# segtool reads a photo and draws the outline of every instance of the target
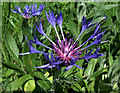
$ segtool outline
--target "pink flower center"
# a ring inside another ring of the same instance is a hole
[[[24,13],[22,16],[27,19],[31,18],[30,17],[30,15],[28,14],[25,15]]]
[[[67,41],[67,39],[64,43],[63,40],[61,40],[61,45],[57,40],[57,46],[53,45],[55,53],[56,54],[54,55],[59,57],[59,60],[63,61],[65,64],[69,64],[72,59],[73,56],[76,60],[77,56],[77,51],[74,51],[74,49],[77,45],[78,44],[73,44],[71,39],[68,43]],[[81,53],[81,52],[80,51],[80,53]],[[71,56],[72,56],[72,57],[71,58]]]

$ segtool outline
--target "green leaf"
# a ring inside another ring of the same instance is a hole
[[[66,77],[72,76],[74,75],[70,73],[72,73],[75,66],[72,67],[72,68],[64,72],[63,76]]]
[[[99,85],[99,87],[101,91],[105,91],[109,93],[112,89],[112,84],[100,82]]]
[[[116,11],[116,17],[118,22],[120,23],[120,8],[117,8]]]
[[[47,78],[49,76],[49,72],[47,72],[44,74]]]
[[[22,73],[20,74],[24,75],[24,71],[19,67],[15,64],[11,62],[2,62],[2,64],[6,67],[10,69],[12,69],[16,71]]]
[[[8,32],[6,28],[5,35],[6,43],[5,41],[6,45],[6,47],[7,47],[9,52],[10,52],[13,57],[14,59],[15,57],[16,62],[18,62],[21,67],[23,67],[21,60],[18,58],[19,53],[19,49],[18,49],[15,41],[11,35],[9,31]],[[24,68],[22,68],[22,69],[23,69]]]
[[[33,73],[36,69],[33,64],[32,61],[33,63],[33,59],[35,59],[34,54],[29,54],[31,55],[23,55],[23,62],[27,70],[30,74],[34,74]],[[29,51],[29,47],[26,41],[23,48],[23,53],[28,52]]]
[[[103,71],[104,70],[107,68],[103,68],[95,72],[88,77],[89,79],[94,78],[101,74]]]
[[[47,78],[51,83],[52,85],[53,81],[53,76],[50,76],[49,78],[50,73],[48,72],[47,71],[44,75],[46,78],[47,76]]]
[[[89,85],[90,92],[91,91],[94,93],[96,93],[93,91],[95,91],[94,87],[95,89],[95,78]]]
[[[28,24],[28,20],[26,19],[24,19],[22,23],[22,31],[24,36],[27,36],[28,40],[29,40],[33,39],[32,34],[30,31],[29,25]]]
[[[16,72],[17,71],[11,70],[13,69],[8,69],[3,75],[3,77],[8,77]]]
[[[14,91],[18,90],[18,88],[22,86],[25,82],[26,81],[33,78],[33,76],[32,78],[30,74],[26,74],[28,75],[25,75],[14,81],[8,84],[6,92],[7,91]]]
[[[79,71],[77,71],[76,75],[79,79],[83,78],[83,71],[85,70],[81,69],[78,68]],[[82,60],[79,60],[75,63],[78,65],[82,67],[82,65],[84,61],[84,59],[80,59]]]
[[[34,80],[30,80],[26,82],[24,86],[24,91],[27,91],[25,92],[30,91],[32,92],[35,88],[36,87],[35,82]]]
[[[118,4],[113,4],[109,5],[104,5],[95,11],[93,11],[90,13],[88,13],[90,14],[86,17],[89,18],[97,16],[104,15],[105,11],[118,6]]]
[[[87,3],[95,5],[97,7],[101,5],[101,2],[87,2]]]
[[[73,13],[71,11],[68,17],[68,22],[69,26],[68,24],[69,29],[73,35],[74,37],[74,34],[77,38],[79,34],[78,35],[77,27],[76,23],[72,20],[73,18]]]
[[[106,18],[107,17],[100,17],[96,18],[94,21],[93,19],[93,24],[96,23],[98,23]]]
[[[110,45],[109,48],[109,66],[111,67],[113,64],[113,57],[110,52]]]
[[[8,19],[11,24],[15,29],[20,30],[20,28],[16,26],[15,25],[13,21],[11,20],[13,19]]]
[[[117,62],[118,64],[118,59],[116,59],[114,63],[111,65],[110,66],[108,73],[108,77],[110,77],[111,73],[112,73],[115,66],[117,65],[118,66]],[[112,62],[114,61],[112,60],[111,60]],[[111,54],[111,56],[112,56],[112,55]],[[112,57],[112,59],[113,59],[113,58]]]
[[[50,35],[52,26],[50,25],[51,26],[47,27],[47,30],[46,35],[49,36]],[[45,39],[45,38],[44,34],[41,38],[41,39]]]
[[[95,68],[97,61],[97,59],[91,59],[89,64],[88,62],[88,64],[87,69],[86,69],[84,73],[86,73],[84,74],[90,76],[93,72]]]
[[[88,14],[87,19],[92,18],[90,17],[95,17],[101,15],[103,15],[105,11],[101,9],[99,10],[97,10],[92,12]]]
[[[3,57],[0,59],[4,58],[5,62],[7,62],[6,54],[2,46],[0,46],[0,48],[2,52]]]
[[[102,9],[107,10],[112,9],[110,8],[118,7],[118,4],[110,4],[108,5],[104,5],[102,8]]]
[[[83,91],[82,90],[81,86],[77,83],[75,84],[74,84],[70,87],[76,91],[81,92],[79,91]]]
[[[34,76],[40,79],[41,80],[38,80],[36,81],[38,85],[46,91],[47,91],[51,88],[51,84],[49,80],[46,78],[42,72],[34,72]]]
[[[112,76],[118,74],[118,70],[120,70],[118,62],[117,63],[114,68],[112,72]]]
[[[51,76],[47,78],[51,83],[52,85],[53,83],[53,76]]]
[[[87,80],[83,80],[84,83],[86,88],[87,88],[87,91],[90,91]]]
[[[38,80],[36,81],[38,85],[44,89],[46,91],[50,90],[50,85],[49,87],[47,83],[44,83],[47,81],[42,80]],[[46,87],[46,85],[47,85],[47,86]]]
[[[8,46],[11,51],[11,55],[13,53],[14,55],[15,53],[15,55],[18,59],[19,49],[17,47],[15,40],[14,40],[9,31],[5,31],[5,37],[7,46],[7,48]]]
[[[77,16],[79,24],[82,22],[83,15],[84,17],[86,14],[86,7],[84,3],[80,4],[78,2],[77,7]],[[82,8],[79,7],[82,6]],[[79,13],[79,11],[80,11],[80,12]]]

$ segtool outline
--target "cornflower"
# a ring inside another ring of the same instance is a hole
[[[39,26],[38,25],[36,22],[36,27],[40,34],[44,35],[50,42],[51,47],[45,45],[39,41],[35,35],[34,36],[34,40],[31,40],[29,42],[26,36],[26,40],[27,40],[30,50],[29,48],[29,52],[25,53],[21,53],[20,55],[22,55],[34,53],[40,53],[44,54],[44,55],[46,59],[49,63],[48,64],[37,67],[35,68],[40,68],[45,69],[52,68],[57,66],[58,69],[60,69],[61,65],[67,66],[66,67],[64,71],[66,71],[73,67],[74,66],[79,67],[77,68],[84,69],[75,63],[79,60],[84,59],[88,62],[89,62],[90,64],[89,59],[94,58],[96,59],[97,58],[106,54],[107,53],[101,54],[99,52],[100,48],[98,46],[96,49],[94,53],[93,52],[94,49],[93,49],[89,52],[88,53],[88,48],[91,46],[106,42],[107,41],[101,41],[102,38],[105,31],[100,33],[101,29],[99,29],[101,23],[97,23],[96,26],[96,28],[93,34],[84,42],[80,45],[77,44],[79,44],[79,40],[83,32],[87,29],[96,24],[92,24],[92,23],[90,20],[87,24],[86,22],[86,19],[83,15],[82,24],[82,29],[79,35],[76,40],[70,39],[68,40],[67,36],[65,39],[65,37],[62,28],[63,17],[61,11],[59,15],[57,12],[57,17],[54,16],[54,13],[49,11],[49,16],[46,11],[46,16],[48,21],[53,27],[56,33],[57,37],[56,42],[54,42],[47,36],[43,30],[42,24],[41,20]],[[47,53],[46,54],[43,48],[43,51],[39,51],[35,49],[32,45],[32,43],[38,45],[44,46],[44,47],[49,49],[52,50],[51,54]],[[57,23],[60,29],[61,33],[62,39],[60,39],[59,34],[56,28],[56,23]],[[90,44],[86,46],[84,45],[91,40],[92,40],[94,41]],[[85,55],[83,56],[81,55],[85,53]],[[84,50],[86,50],[87,49],[86,53]],[[48,56],[50,55],[51,57]]]
[[[18,13],[24,18],[28,19],[34,16],[37,16],[41,14],[41,10],[42,12],[45,6],[41,4],[40,4],[38,9],[36,9],[37,7],[37,5],[35,4],[30,6],[26,5],[25,8],[24,10],[23,8],[23,12],[22,12],[20,7],[18,6],[15,7],[15,10],[13,10],[11,9],[13,13]]]

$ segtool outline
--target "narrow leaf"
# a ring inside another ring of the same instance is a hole
[[[33,78],[30,76],[32,75],[28,74],[26,75],[25,75],[22,77],[18,79],[17,79],[14,81],[8,84],[6,92],[7,91],[14,91],[18,90],[18,88],[22,86],[25,82],[26,81]]]
[[[15,64],[11,62],[2,62],[2,64],[6,67],[10,69],[12,69],[18,72],[19,72],[24,75],[24,71],[19,67]]]

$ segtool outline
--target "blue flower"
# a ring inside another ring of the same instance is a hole
[[[48,15],[46,11],[45,11],[47,19],[51,25],[55,28],[56,28],[56,16],[55,18],[54,13],[49,11],[49,17]]]
[[[39,41],[38,40],[36,36],[34,36],[34,40],[27,41],[30,48],[30,52],[19,54],[22,55],[34,53],[40,53],[44,54],[44,55],[46,59],[49,63],[48,64],[37,67],[35,68],[40,68],[45,69],[52,68],[57,66],[58,69],[60,69],[62,65],[66,66],[66,69],[63,71],[66,71],[73,67],[74,66],[79,67],[77,68],[84,69],[78,65],[74,64],[79,60],[84,59],[88,62],[89,62],[88,60],[92,58],[99,58],[97,57],[102,56],[106,54],[100,54],[99,52],[100,48],[98,46],[95,52],[93,54],[93,49],[88,53],[82,50],[88,50],[90,46],[94,45],[98,45],[99,43],[103,43],[107,41],[101,41],[102,38],[105,31],[101,32],[100,25],[100,23],[97,23],[96,26],[96,28],[93,34],[84,42],[80,45],[79,44],[78,46],[80,37],[84,31],[94,25],[96,24],[92,24],[92,22],[90,22],[86,23],[86,19],[83,15],[82,29],[77,39],[75,40],[72,39],[68,40],[67,36],[65,39],[62,29],[62,25],[63,19],[61,11],[60,14],[57,14],[57,19],[54,15],[54,13],[49,11],[49,18],[47,13],[46,11],[46,16],[48,20],[48,21],[54,28],[56,32],[57,36],[57,38],[55,42],[52,41],[45,33],[42,26],[42,22],[39,23],[39,26],[36,22],[36,27],[40,34],[44,35],[50,42],[51,47],[49,47],[43,44]],[[52,50],[51,54],[47,53],[45,53],[43,49],[43,51],[37,51],[37,50],[33,48],[32,43],[35,44],[43,46],[48,49]],[[60,39],[60,38],[57,31],[56,26],[56,21],[61,31],[62,37],[62,39]],[[84,47],[85,44],[90,41],[90,40],[94,41],[88,45]],[[84,54],[84,56],[81,55]]]
[[[18,6],[15,7],[15,10],[13,10],[11,9],[13,13],[18,13],[24,18],[28,19],[34,16],[37,16],[41,14],[41,10],[42,12],[45,6],[41,4],[40,4],[38,9],[36,9],[37,7],[37,5],[35,4],[30,6],[26,5],[25,8],[24,10],[23,8],[23,12],[22,12],[20,7]]]

